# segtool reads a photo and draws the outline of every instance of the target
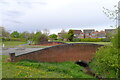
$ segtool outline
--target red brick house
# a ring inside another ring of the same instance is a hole
[[[106,32],[104,31],[99,31],[101,32],[97,32],[96,36],[97,34],[97,38],[106,38]]]
[[[80,37],[80,33],[82,33],[82,31],[80,30],[73,30],[74,36],[75,38],[79,38]]]
[[[90,33],[90,38],[97,38],[97,34],[96,31],[94,31]]]

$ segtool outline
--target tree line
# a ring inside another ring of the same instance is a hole
[[[26,31],[22,32],[14,31],[11,33],[4,28],[2,28],[2,35],[1,36],[3,41],[29,41],[27,40],[34,41],[37,45],[39,42],[51,40],[50,41],[58,40],[58,35],[54,34],[50,34],[49,32],[50,31],[46,29],[42,32],[40,31],[34,32],[30,32]],[[61,37],[62,41],[64,40],[65,41],[73,41],[74,36],[73,31],[74,30],[70,30],[67,32],[63,33]]]

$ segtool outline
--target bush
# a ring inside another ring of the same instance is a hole
[[[103,40],[100,38],[83,38],[85,39],[80,39],[81,42],[101,42]]]
[[[101,41],[104,42],[110,42],[110,39],[108,38],[102,38]]]
[[[119,59],[118,61],[119,52],[118,54],[118,49],[120,49],[118,42],[118,33],[116,33],[112,38],[112,44],[108,45],[109,46],[104,46],[100,48],[99,49],[96,53],[96,55],[95,55],[91,64],[91,68],[92,66],[96,72],[102,75],[103,75],[108,78],[117,78],[118,76],[118,70],[120,69],[120,65],[118,63]]]
[[[75,38],[74,37],[73,42],[80,42],[80,39],[79,38]]]
[[[44,42],[48,42],[48,36],[44,34],[40,34],[36,36],[34,40],[35,44],[40,44]]]
[[[110,77],[108,78],[113,77],[114,78],[118,76],[117,72],[119,67],[118,64],[118,50],[112,46],[104,46],[100,48],[99,49],[97,52],[95,57],[92,62],[92,67],[96,68],[96,72],[100,74],[105,76],[106,77]]]

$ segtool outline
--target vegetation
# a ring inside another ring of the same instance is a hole
[[[22,44],[26,44],[26,42],[24,41],[5,41],[1,43],[5,45],[5,48],[12,48]]]
[[[49,36],[50,40],[56,40],[57,39],[57,35],[56,34],[52,34]]]
[[[3,75],[1,76],[4,78],[92,78],[91,76],[87,75],[80,71],[81,66],[80,68],[78,65],[74,64],[74,62],[68,62],[52,63],[48,63],[38,62],[27,60],[23,60],[15,63],[5,62],[5,61],[7,57],[8,56],[3,56],[2,67],[3,67],[2,72]]]
[[[63,41],[68,41],[70,36],[70,34],[66,33],[65,33],[62,35]]]
[[[73,42],[110,42],[110,39],[106,38],[85,38],[83,39],[75,38],[74,37]]]
[[[97,73],[98,73],[105,76],[105,77],[112,78],[117,78],[119,74],[118,73],[118,69],[119,71],[120,67],[118,63],[118,55],[119,57],[118,49],[120,49],[118,42],[118,34],[120,34],[120,32],[118,33],[117,31],[116,34],[114,34],[111,40],[112,40],[112,41],[111,45],[107,46],[107,45],[100,48],[99,49],[96,53],[95,57],[94,57],[92,62],[91,65]]]
[[[28,31],[24,31],[26,32],[20,33],[20,38],[22,39],[26,39],[26,42],[28,40],[32,40],[34,36],[34,35],[33,31],[32,33],[29,33]]]
[[[20,34],[16,31],[14,31],[9,35],[13,38],[19,38],[20,36]]]
[[[40,44],[42,42],[47,42],[48,40],[48,36],[47,35],[42,33],[42,32],[39,31],[38,33],[37,31],[33,38],[33,42],[36,44]]]
[[[68,37],[69,41],[73,41],[74,37],[74,35],[73,30],[69,30],[68,33],[70,36]]]
[[[51,47],[49,46],[40,46],[28,45],[24,45],[23,44],[27,44],[27,42],[25,41],[5,41],[1,43],[5,45],[5,48],[12,48],[19,47],[21,44],[21,48],[22,46],[23,45],[23,47],[28,48],[42,48]]]

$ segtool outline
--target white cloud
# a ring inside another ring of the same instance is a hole
[[[3,19],[3,24],[6,28],[14,30],[25,31],[23,30],[33,31],[37,29],[42,30],[46,28],[50,29],[53,32],[57,32],[56,30],[60,29],[79,28],[97,28],[101,26],[101,29],[105,27],[103,26],[109,26],[114,25],[114,22],[113,22],[107,18],[105,14],[101,11],[103,10],[102,8],[103,6],[107,8],[112,9],[113,5],[117,4],[118,0],[108,0],[110,1],[104,0],[1,0],[0,3],[1,8],[0,11],[2,14]]]

